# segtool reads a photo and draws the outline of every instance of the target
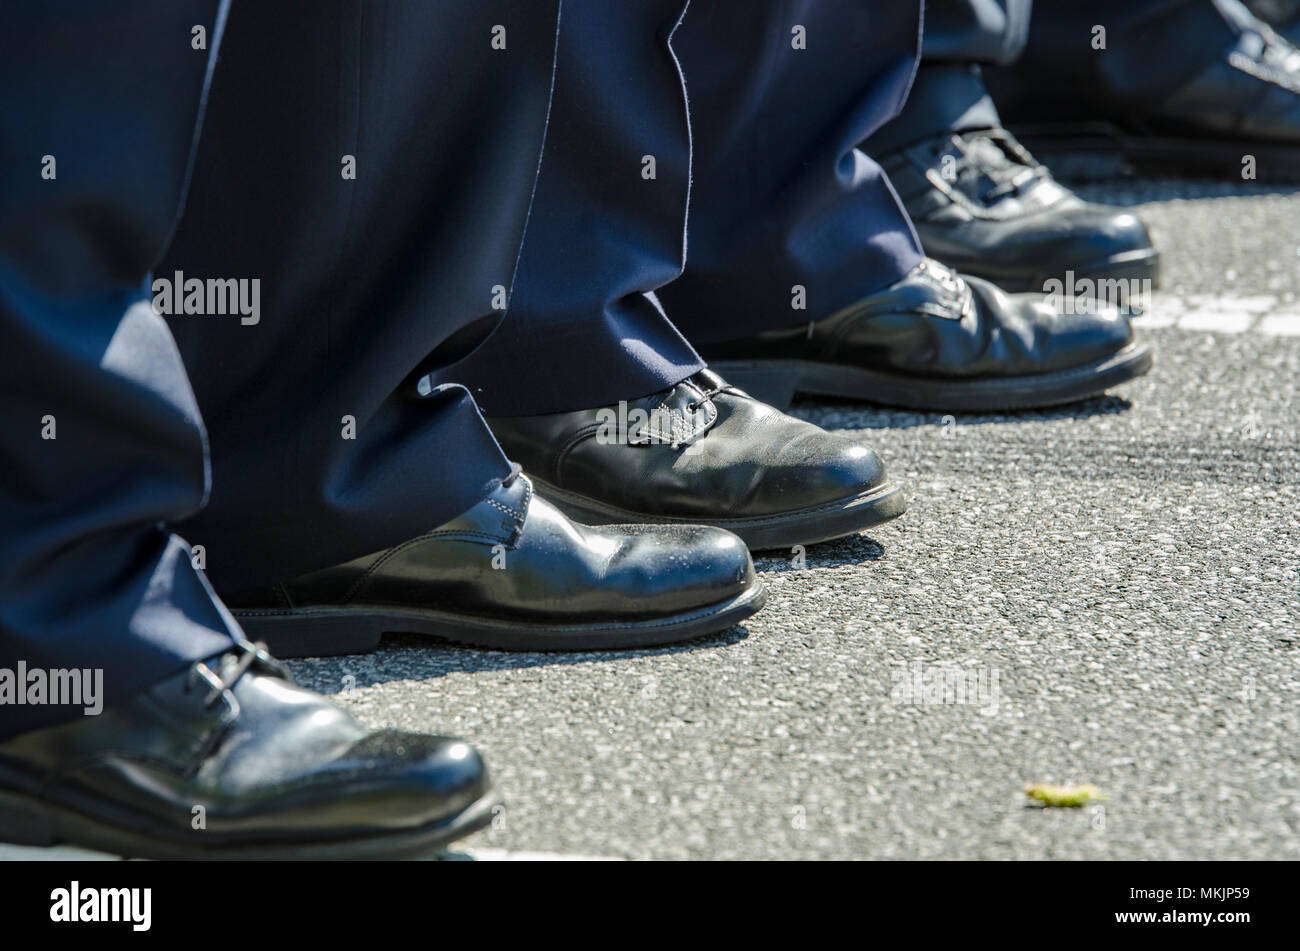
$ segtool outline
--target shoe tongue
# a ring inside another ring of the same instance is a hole
[[[690,376],[687,381],[706,392],[710,390],[726,387],[726,382],[723,377],[713,370],[707,367]]]

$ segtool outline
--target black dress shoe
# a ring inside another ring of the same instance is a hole
[[[682,641],[727,628],[760,610],[766,596],[742,540],[725,531],[697,525],[592,527],[575,523],[533,492],[532,483],[516,469],[496,492],[454,520],[396,547],[261,590],[240,592],[225,598],[245,629],[281,657],[322,656],[373,650],[386,632],[424,634],[478,647],[530,651],[629,648]]]
[[[369,732],[326,699],[292,684],[261,646],[245,645],[161,683],[121,705],[75,721],[26,733],[0,743],[0,841],[33,846],[71,844],[124,856],[161,859],[334,859],[389,858],[427,854],[489,823],[496,803],[484,764],[475,749],[457,739],[391,731]]]
[[[1087,99],[1040,98],[1022,86],[1003,83],[996,69],[989,72],[989,82],[1010,125],[1025,143],[1063,177],[1085,180],[1114,178],[1117,174],[1206,176],[1221,180],[1291,183],[1300,181],[1300,49],[1261,20],[1247,17],[1234,45],[1181,86],[1153,101],[1136,101],[1096,88]]]
[[[1042,295],[1010,295],[977,278],[964,279],[928,258],[892,287],[823,320],[706,348],[704,354],[717,370],[770,402],[785,405],[796,392],[863,400],[923,410],[970,412],[1043,406],[1080,400],[1147,372],[1152,362],[1148,347],[1133,341],[1129,320],[1113,308],[1090,302],[1067,300],[1064,308],[1049,307]]]
[[[707,369],[665,391],[618,406],[536,416],[491,418],[487,421],[508,455],[521,461],[536,476],[539,491],[574,518],[595,523],[621,522],[700,523],[728,529],[755,549],[791,548],[852,534],[904,513],[905,501],[871,448],[788,416],[733,387]]]
[[[963,273],[992,281],[1005,290],[1047,292],[1048,281],[1073,279],[1074,287],[1101,280],[1157,281],[1159,258],[1144,224],[1133,213],[1085,202],[1055,181],[1049,172],[1003,128],[991,128],[932,137],[876,158],[888,174],[913,222],[926,254]]]

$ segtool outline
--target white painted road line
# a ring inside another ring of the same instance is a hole
[[[1300,336],[1300,306],[1293,300],[1285,300],[1270,296],[1197,295],[1176,295],[1157,293],[1151,297],[1149,309],[1134,322],[1139,329],[1149,329],[1171,327],[1191,332],[1229,334],[1254,333],[1270,336]]]
[[[1261,333],[1276,336],[1300,336],[1300,311],[1271,313],[1261,318],[1255,329]]]

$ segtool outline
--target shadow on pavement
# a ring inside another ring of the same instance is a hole
[[[286,662],[299,684],[326,695],[399,680],[425,680],[453,673],[510,670],[583,664],[690,652],[730,646],[748,638],[750,630],[743,623],[721,632],[681,643],[657,647],[610,651],[520,652],[463,648],[432,637],[403,634],[387,635],[378,651],[368,654],[299,659]]]
[[[838,567],[877,561],[884,555],[884,547],[869,535],[856,535],[816,545],[808,546],[803,555],[803,564],[796,563],[793,553],[789,554],[764,553],[763,557],[754,558],[755,569],[759,573],[793,571],[808,568]]]
[[[1110,394],[1071,404],[1041,409],[991,413],[938,413],[892,409],[866,404],[832,403],[822,399],[797,401],[789,412],[793,415],[830,430],[859,429],[867,430],[936,427],[959,424],[963,426],[1074,419],[1078,420],[1127,412],[1133,406],[1129,400]]]

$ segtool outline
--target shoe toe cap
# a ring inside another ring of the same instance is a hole
[[[1147,227],[1136,214],[1119,209],[1096,205],[1085,205],[1078,208],[1061,212],[1059,226],[1054,233],[1056,242],[1062,246],[1059,250],[1066,259],[1077,262],[1076,267],[1086,267],[1129,252],[1148,250],[1153,246]]]
[[[853,439],[827,432],[811,424],[801,423],[799,430],[789,434],[766,469],[764,481],[757,488],[760,495],[756,509],[772,513],[790,512],[840,501],[866,493],[884,484],[887,480],[884,464],[875,451]]]
[[[1052,308],[1044,323],[1051,329],[1044,333],[1045,342],[1043,348],[1046,369],[1066,369],[1104,359],[1120,351],[1134,339],[1131,321],[1113,305],[1076,299],[1067,307]]]
[[[720,604],[740,596],[757,582],[748,548],[738,536],[721,528],[696,525],[641,525],[613,527],[627,536],[618,558],[612,560],[609,567],[611,580],[618,579],[620,588],[627,592],[629,607],[635,600],[644,609],[660,614],[674,613]]]
[[[415,826],[457,813],[485,795],[491,786],[488,771],[480,752],[467,742],[456,738],[391,730],[373,732],[355,743],[336,765],[350,785],[364,787],[364,795],[358,790],[354,794],[359,807],[369,809],[388,826]]]
[[[1134,213],[1106,206],[1081,203],[1065,208],[1051,208],[1010,221],[979,221],[956,235],[940,235],[935,241],[936,249],[968,274],[983,274],[1009,290],[1027,292],[1050,292],[1053,286],[1071,287],[1086,281],[1122,282],[1125,297],[1141,294],[1158,275],[1158,260],[1147,225]]]
[[[1113,305],[1088,298],[1030,293],[1008,295],[977,279],[970,279],[981,302],[981,315],[987,327],[985,362],[1005,375],[1046,373],[1072,369],[1102,360],[1121,350],[1131,342],[1133,335],[1130,320]]]

